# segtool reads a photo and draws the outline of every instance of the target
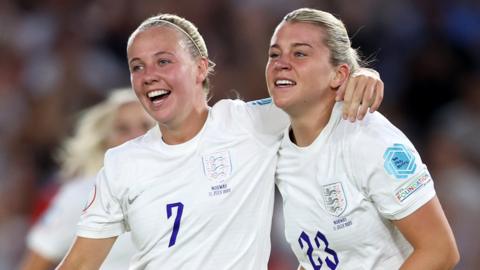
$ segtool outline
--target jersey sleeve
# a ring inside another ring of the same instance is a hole
[[[110,150],[106,152],[105,161],[105,165],[100,171],[97,176],[95,184],[83,211],[77,229],[77,235],[82,237],[91,238],[105,238],[117,236],[125,232],[126,230],[120,196],[122,192],[120,185],[119,172],[115,173],[115,167],[119,167],[116,160],[113,160]]]
[[[248,117],[252,120],[253,128],[258,132],[262,134],[274,134],[283,133],[283,130],[289,125],[290,121],[288,115],[274,104],[272,98],[267,98],[258,100],[251,101],[246,103],[246,109]]]
[[[435,196],[433,181],[427,168],[416,149],[406,136],[377,112],[372,119],[366,119],[365,123],[357,123],[357,132],[353,132],[355,136],[350,146],[351,164],[356,180],[367,198],[373,201],[381,215],[390,220],[397,220],[408,216],[429,201]]]
[[[85,195],[83,191],[71,187],[79,186],[66,184],[62,187],[54,198],[52,203],[36,224],[31,229],[27,237],[27,246],[32,250],[52,261],[59,261],[63,258],[71,244],[75,236],[75,229],[79,219],[83,202],[79,202],[73,196],[80,196]]]
[[[283,134],[284,129],[289,125],[289,118],[287,114],[277,107],[274,104],[271,98],[264,99],[247,102],[240,100],[221,100],[215,105],[222,111],[230,114],[231,121],[235,121],[236,123],[262,141],[271,141],[272,137],[276,140],[279,140]]]

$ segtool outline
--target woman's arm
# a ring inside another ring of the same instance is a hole
[[[56,263],[52,261],[36,252],[36,251],[29,249],[26,254],[24,258],[23,258],[19,268],[21,270],[48,270],[52,269],[55,264]]]
[[[56,269],[59,270],[95,270],[99,269],[104,260],[108,254],[115,241],[117,237],[104,238],[100,239],[85,238],[81,237],[77,237],[71,248],[64,259]]]
[[[413,253],[409,256],[400,269],[402,270],[415,269],[434,270],[439,269],[452,269],[458,262],[460,257],[454,237],[454,236],[437,197],[436,196],[427,203],[410,215],[404,218],[393,222],[414,248]]]

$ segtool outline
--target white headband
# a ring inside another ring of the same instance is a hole
[[[172,26],[176,29],[181,32],[189,38],[189,39],[194,45],[198,52],[199,52],[200,56],[207,57],[208,59],[208,56],[204,55],[200,49],[197,44],[189,34],[183,29],[179,26],[167,20],[163,19],[161,19],[157,20],[166,23],[171,26]]]

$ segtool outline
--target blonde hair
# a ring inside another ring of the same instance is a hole
[[[134,38],[139,32],[147,30],[154,27],[169,27],[180,32],[184,38],[183,40],[190,54],[193,58],[202,57],[206,58],[208,61],[208,74],[202,84],[205,92],[208,95],[210,87],[210,82],[209,77],[214,71],[215,63],[209,59],[207,46],[203,38],[194,24],[186,19],[177,15],[171,14],[160,14],[146,19],[137,28],[130,36],[128,40],[127,47],[129,47]]]
[[[113,129],[113,124],[117,113],[120,107],[131,102],[138,102],[137,98],[130,88],[120,88],[112,91],[108,98],[104,101],[87,109],[80,114],[80,118],[76,124],[73,136],[66,140],[58,152],[57,157],[61,166],[61,176],[66,179],[81,176],[90,176],[96,174],[103,165],[103,158],[108,146],[107,139]]]
[[[350,73],[354,72],[361,67],[362,63],[357,51],[351,47],[351,42],[345,26],[342,21],[337,18],[330,13],[310,8],[300,8],[289,13],[284,17],[282,21],[289,22],[301,22],[314,24],[319,26],[326,31],[325,45],[329,48],[331,56],[330,61],[332,65],[336,66],[343,63],[348,64],[350,68]]]

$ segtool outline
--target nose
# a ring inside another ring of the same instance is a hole
[[[144,72],[144,76],[143,81],[144,85],[150,85],[159,81],[158,77],[156,74],[154,69],[150,67],[145,67]]]
[[[291,68],[291,66],[287,58],[286,60],[285,57],[280,57],[278,58],[277,58],[274,64],[274,68],[277,70],[290,70]]]

